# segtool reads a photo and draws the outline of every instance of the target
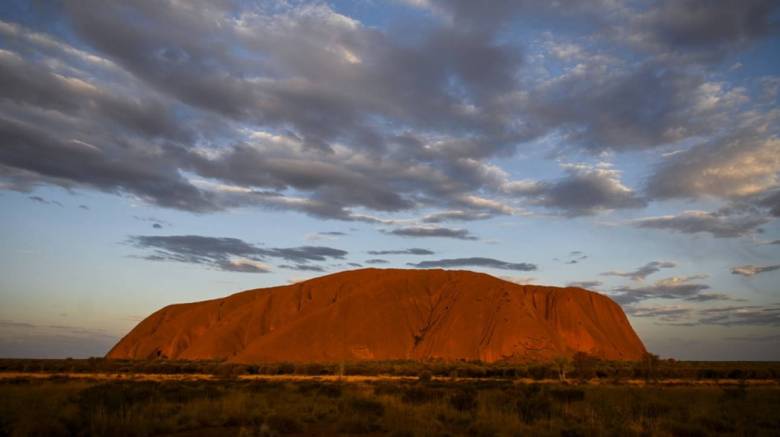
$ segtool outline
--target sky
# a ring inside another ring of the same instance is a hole
[[[0,357],[99,357],[144,317],[167,304],[215,298],[246,289],[282,285],[333,272],[364,267],[469,269],[521,283],[584,287],[607,295],[620,304],[649,350],[664,357],[693,360],[780,360],[780,3],[773,0],[670,0],[650,2],[611,0],[507,1],[433,0],[357,1],[105,0],[7,0],[0,3]]]

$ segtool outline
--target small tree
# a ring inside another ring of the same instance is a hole
[[[590,380],[594,375],[597,362],[597,358],[590,355],[584,352],[576,352],[572,359],[572,364],[575,372],[580,381],[583,382]]]
[[[555,365],[557,369],[560,382],[566,382],[566,373],[568,369],[571,364],[571,360],[567,357],[563,356],[559,356],[553,360]]]
[[[643,359],[645,366],[645,379],[646,383],[654,382],[657,381],[657,376],[658,366],[660,362],[659,356],[654,354],[649,353],[645,353]]]

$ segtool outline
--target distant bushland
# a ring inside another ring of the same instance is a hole
[[[85,373],[170,374],[205,374],[227,379],[245,375],[303,375],[314,376],[343,375],[376,376],[380,375],[408,377],[514,379],[523,378],[538,380],[556,379],[567,382],[585,382],[592,379],[608,381],[615,383],[631,379],[642,379],[650,382],[661,379],[710,380],[730,379],[735,380],[780,380],[780,362],[712,362],[664,360],[649,355],[648,360],[633,362],[600,360],[591,356],[579,355],[573,359],[565,361],[516,363],[500,362],[425,360],[365,361],[330,363],[294,363],[290,362],[247,364],[238,364],[221,361],[146,360],[120,360],[99,358],[79,359],[0,359],[0,372]]]

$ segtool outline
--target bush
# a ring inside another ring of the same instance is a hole
[[[360,415],[369,416],[382,416],[384,413],[384,406],[381,402],[364,398],[354,398],[349,401],[347,405],[349,409]]]
[[[463,389],[456,393],[451,396],[449,400],[451,406],[455,409],[459,411],[472,411],[476,410],[478,402],[476,397],[477,393],[474,389]]]
[[[442,397],[441,391],[425,387],[411,387],[405,391],[402,397],[402,402],[413,404],[419,404],[433,401]]]
[[[265,422],[271,430],[284,434],[298,433],[303,432],[303,428],[299,421],[296,418],[289,416],[276,413],[268,417]]]
[[[535,384],[523,387],[517,392],[517,398],[515,403],[517,414],[523,422],[532,423],[541,419],[549,419],[552,412],[552,403],[548,394],[538,385]]]
[[[550,396],[557,401],[564,403],[569,403],[577,401],[583,401],[585,397],[585,391],[581,389],[577,388],[557,388],[549,391]]]

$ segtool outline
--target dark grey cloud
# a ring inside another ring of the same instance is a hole
[[[607,167],[595,167],[584,165],[568,165],[564,167],[567,172],[567,176],[554,182],[538,182],[530,184],[511,185],[506,188],[510,193],[527,197],[534,204],[561,211],[566,215],[571,216],[591,215],[605,210],[631,208],[639,208],[645,206],[645,201],[629,188],[622,184],[619,178],[619,172]]]
[[[39,184],[89,188],[137,198],[156,206],[204,213],[249,206],[296,211],[320,218],[383,223],[360,210],[390,213],[433,208],[445,211],[422,218],[423,223],[480,220],[517,211],[517,204],[526,203],[571,217],[646,206],[647,198],[621,182],[618,172],[606,167],[567,167],[564,178],[517,185],[489,160],[529,147],[539,138],[554,138],[559,151],[642,150],[713,135],[712,125],[739,131],[744,144],[765,144],[774,130],[727,128],[739,112],[752,116],[772,111],[748,101],[741,88],[717,82],[701,68],[703,48],[744,47],[777,31],[770,19],[776,8],[767,2],[719,1],[705,7],[691,1],[645,5],[604,1],[539,3],[501,1],[482,8],[470,2],[416,2],[432,10],[432,16],[384,28],[369,26],[340,14],[324,3],[247,4],[199,1],[190,7],[168,2],[76,0],[55,11],[64,29],[52,29],[52,34],[36,33],[16,23],[0,22],[4,46],[0,60],[0,134],[6,141],[0,155],[2,187],[28,191]],[[558,76],[549,76],[525,45],[507,35],[508,24],[541,23],[559,26],[574,22],[586,41],[612,39],[612,44],[586,50]],[[656,198],[672,190],[651,183]],[[775,198],[765,197],[769,209],[780,211]],[[701,24],[709,20],[723,26],[716,29]]]
[[[770,220],[765,217],[748,214],[725,214],[720,212],[686,211],[680,214],[655,217],[651,217],[639,219],[632,222],[633,225],[640,228],[661,229],[688,234],[708,233],[717,238],[737,238],[755,233],[758,227],[765,224]]]
[[[344,232],[336,231],[327,231],[325,232],[321,232],[317,233],[320,235],[331,236],[341,236],[348,235]]]
[[[699,322],[703,324],[711,324],[727,326],[747,325],[768,326],[780,326],[780,305],[775,304],[765,306],[753,305],[703,309],[699,311],[700,317]]]
[[[431,250],[420,248],[407,248],[409,249],[391,250],[375,250],[366,252],[371,255],[432,255],[435,253]]]
[[[780,334],[776,335],[767,335],[745,336],[741,336],[725,337],[725,340],[731,341],[748,342],[780,342]]]
[[[56,206],[63,207],[62,203],[57,201],[45,199],[39,196],[28,196],[28,199],[37,203],[48,205],[52,205]]]
[[[780,189],[776,189],[767,192],[764,196],[759,198],[757,204],[765,208],[769,209],[769,213],[774,217],[780,217]]]
[[[157,229],[161,229],[166,226],[170,226],[171,224],[164,220],[155,217],[151,217],[133,216],[134,219],[138,221],[147,223],[151,223],[152,228]]]
[[[465,240],[477,240],[477,237],[471,235],[469,231],[465,229],[456,229],[443,227],[429,226],[407,226],[390,230],[385,232],[389,234],[407,237],[434,237],[451,238]]]
[[[575,287],[589,289],[599,287],[604,284],[600,281],[593,280],[595,281],[587,281],[571,282],[566,285],[569,287]]]
[[[269,248],[257,246],[236,238],[225,237],[221,238],[191,235],[179,236],[132,236],[127,240],[132,246],[152,251],[141,258],[154,261],[174,261],[205,265],[218,269],[228,271],[261,273],[271,271],[263,262],[270,258],[282,259],[296,263],[293,268],[300,264],[331,259],[343,259],[347,252],[339,249],[320,246],[307,246],[288,248]]]
[[[457,210],[453,211],[449,211],[431,214],[423,217],[422,222],[427,223],[440,223],[450,221],[471,221],[488,219],[495,215],[488,212],[480,211],[462,211]]]
[[[675,323],[687,323],[695,313],[694,309],[683,307],[670,306],[640,307],[630,307],[625,308],[626,313],[633,317],[654,318],[664,322]]]
[[[301,271],[324,272],[325,270],[323,267],[315,265],[305,264],[284,264],[277,267],[292,270]]]
[[[701,292],[710,289],[709,285],[692,281],[705,278],[702,276],[691,276],[689,277],[671,277],[657,281],[652,285],[640,287],[630,287],[626,286],[613,288],[610,292],[610,296],[616,301],[621,304],[631,304],[645,300],[652,299],[681,299],[685,300],[697,298]]]
[[[696,302],[703,302],[724,301],[742,302],[746,300],[721,293],[700,293],[693,296],[688,297],[684,299],[685,301]]]
[[[469,258],[461,258],[424,261],[416,263],[408,263],[408,265],[419,268],[433,268],[440,267],[444,268],[461,267],[484,267],[507,270],[526,271],[532,271],[537,270],[537,265],[529,263],[515,263],[498,260],[490,258],[478,257],[473,257]]]
[[[771,0],[722,0],[707,2],[696,0],[662,0],[650,6],[646,11],[633,15],[631,22],[631,41],[642,47],[662,53],[691,56],[704,61],[717,61],[728,51],[745,45],[755,40],[771,35],[776,35],[780,29],[777,22],[776,13],[780,8],[777,3]]]
[[[389,261],[384,259],[375,258],[373,259],[368,259],[364,261],[364,263],[369,264],[385,264],[389,263]]]
[[[780,270],[780,263],[775,265],[758,266],[754,265],[746,265],[735,267],[731,269],[731,273],[734,274],[749,277],[751,277],[762,273]]]
[[[754,305],[734,306],[696,309],[696,308],[676,306],[624,306],[625,312],[633,317],[642,317],[653,318],[660,322],[673,325],[686,326],[712,325],[731,326],[780,326],[780,307],[776,304],[768,305]]]
[[[46,176],[47,180],[69,188],[76,182],[104,191],[119,193],[130,193],[155,205],[203,212],[216,209],[208,194],[201,192],[184,179],[168,161],[151,159],[142,152],[136,153],[128,143],[125,149],[113,151],[103,150],[79,140],[56,137],[41,130],[39,126],[7,119],[0,112],[0,136],[4,141],[4,146],[0,151],[0,163]]]
[[[635,281],[639,281],[643,280],[650,275],[656,273],[665,268],[672,268],[677,267],[675,263],[667,261],[652,261],[640,267],[633,271],[626,272],[612,271],[601,273],[602,276],[612,276],[627,277]]]

